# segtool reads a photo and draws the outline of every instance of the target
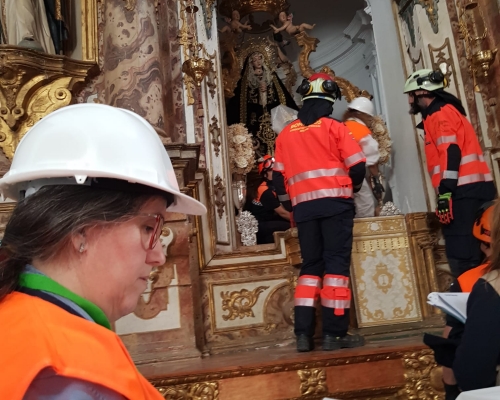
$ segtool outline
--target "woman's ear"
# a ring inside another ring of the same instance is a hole
[[[86,247],[86,234],[85,229],[81,229],[80,231],[71,235],[71,242],[73,247],[75,251],[79,253],[83,253],[85,251]]]

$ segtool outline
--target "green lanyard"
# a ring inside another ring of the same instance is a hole
[[[98,306],[74,293],[45,275],[29,273],[21,273],[19,281],[19,285],[26,288],[45,291],[61,296],[71,301],[80,307],[98,324],[108,329],[111,329],[110,322],[102,310]]]

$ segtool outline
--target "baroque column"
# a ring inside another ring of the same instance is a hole
[[[102,17],[103,47],[103,61],[102,72],[104,80],[104,102],[110,105],[128,109],[137,113],[147,119],[156,129],[163,141],[167,138],[164,129],[165,121],[163,103],[163,93],[164,81],[161,67],[157,20],[156,0],[105,0]]]

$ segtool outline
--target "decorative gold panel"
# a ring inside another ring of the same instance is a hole
[[[94,63],[98,62],[99,45],[98,34],[98,14],[97,10],[102,0],[81,0],[82,30],[82,51],[83,61],[89,61]]]
[[[238,291],[226,292],[222,291],[220,293],[222,300],[222,309],[228,312],[228,314],[221,317],[226,321],[230,320],[234,320],[237,318],[242,319],[246,317],[256,317],[252,309],[256,303],[261,293],[268,289],[270,286],[260,286],[251,291],[246,289]]]
[[[363,327],[376,326],[419,321],[422,319],[420,307],[418,300],[418,293],[404,217],[399,216],[355,219],[352,259],[352,271],[353,289],[355,296],[358,326]]]
[[[217,214],[221,220],[223,216],[225,211],[226,201],[226,189],[223,183],[222,179],[218,174],[215,179],[214,189],[215,193],[215,203],[217,210]]]
[[[156,386],[159,391],[165,399],[172,400],[219,400],[218,382],[199,382],[198,383],[184,384],[164,387],[162,386]]]
[[[327,394],[328,390],[326,380],[326,374],[325,369],[320,368],[316,369],[311,369],[301,370],[297,371],[298,374],[301,381],[300,388],[301,394],[302,396],[315,395],[320,395]]]
[[[442,382],[442,368],[438,367],[434,359],[433,351],[429,349],[424,349],[416,352],[406,353],[403,358],[405,373],[405,387],[398,392],[399,398],[404,399],[423,399],[444,400],[444,388]]]
[[[0,51],[0,144],[6,156],[11,160],[19,142],[28,130],[39,120],[47,114],[71,103],[73,96],[73,91],[89,77],[97,73],[97,65],[92,62],[74,60],[64,57],[40,53],[12,46],[1,46]]]

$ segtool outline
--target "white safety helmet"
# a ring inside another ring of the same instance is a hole
[[[404,93],[408,93],[413,91],[420,90],[434,91],[448,86],[448,81],[445,76],[443,72],[439,69],[435,70],[429,69],[422,69],[412,73],[407,79],[404,88]]]
[[[139,184],[158,189],[174,195],[174,203],[168,207],[168,211],[197,215],[207,213],[204,205],[191,197],[180,192],[173,167],[167,152],[153,127],[142,117],[130,111],[101,104],[79,104],[64,107],[44,117],[30,129],[20,142],[15,153],[10,170],[0,180],[0,193],[3,198],[19,200],[23,191],[27,197],[43,186],[63,184],[90,184],[91,178],[111,178]]]
[[[359,98],[355,98],[352,102],[348,104],[348,109],[355,110],[369,115],[373,117],[375,114],[375,109],[372,101],[365,97],[357,97]]]

